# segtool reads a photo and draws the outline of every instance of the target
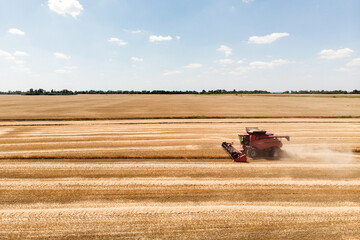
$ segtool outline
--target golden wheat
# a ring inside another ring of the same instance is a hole
[[[304,95],[288,97],[284,95],[176,95],[86,95],[64,96],[10,96],[2,95],[0,98],[0,119],[97,119],[105,119],[138,118],[193,117],[301,117],[337,117],[360,116],[360,102],[358,96],[350,97],[342,95]]]
[[[360,220],[360,156],[355,150],[360,148],[360,121],[356,119],[228,119],[79,121],[46,121],[0,122],[0,239],[126,239],[257,239],[262,238],[319,239],[360,238],[358,224]],[[285,157],[278,162],[264,159],[250,160],[249,164],[234,163],[220,147],[222,141],[232,141],[239,146],[236,134],[243,131],[246,126],[257,126],[278,134],[291,135],[291,141],[284,143]]]

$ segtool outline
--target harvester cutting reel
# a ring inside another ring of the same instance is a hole
[[[224,149],[229,155],[233,160],[235,162],[247,162],[247,157],[245,153],[244,154],[244,149],[237,149],[230,143],[224,142],[223,141],[222,146]]]

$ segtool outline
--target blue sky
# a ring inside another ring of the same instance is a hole
[[[8,1],[0,0],[0,91],[15,90],[26,90],[30,88],[85,90],[95,89],[108,90],[151,90],[155,89],[174,90],[244,89],[248,90],[261,89],[272,91],[297,90],[304,89],[325,90],[342,89],[347,90],[360,89],[360,0],[313,0],[309,1],[261,0],[16,0]]]

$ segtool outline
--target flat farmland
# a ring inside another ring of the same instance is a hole
[[[14,120],[79,119],[120,119],[173,118],[219,118],[224,117],[228,118],[295,117],[360,117],[360,95],[264,95],[243,95],[236,95],[84,95],[62,96],[12,96],[0,95],[0,120]]]
[[[263,105],[264,100],[274,101],[274,97],[265,97],[245,96],[256,100],[260,112],[253,112],[255,118],[160,119],[120,119],[125,118],[137,118],[143,109],[145,118],[164,117],[227,116],[228,112],[198,112],[193,109],[178,116],[170,108],[148,111],[148,106],[130,112],[116,113],[113,100],[106,104],[111,107],[101,110],[101,101],[88,100],[99,108],[90,110],[86,108],[76,116],[76,108],[87,103],[81,101],[66,105],[67,97],[30,97],[31,101],[15,100],[15,96],[0,96],[12,103],[13,110],[2,101],[0,129],[0,239],[262,239],[360,239],[360,135],[359,98],[337,97],[314,97],[313,101],[326,99],[332,107],[325,105],[324,110],[307,102],[308,97],[281,97],[283,104],[278,103],[285,118],[276,118]],[[278,134],[291,136],[290,142],[284,141],[284,157],[280,160],[250,159],[248,163],[234,163],[221,148],[221,142],[226,141],[238,144],[237,133],[243,132],[247,126],[256,126]],[[307,118],[290,118],[296,111],[287,112],[288,101],[298,101],[298,112]],[[223,96],[204,96],[211,102],[224,101]],[[51,113],[50,101],[58,101],[54,108],[54,116]],[[55,115],[56,106],[69,108]],[[98,120],[70,120],[82,118],[98,118]],[[318,118],[309,118],[316,109]],[[174,109],[187,109],[179,103]],[[331,108],[335,106],[340,107],[338,114]],[[117,120],[100,120],[106,118],[120,118]],[[264,113],[269,114],[268,118],[261,118]],[[351,116],[354,118],[334,117],[339,116]],[[29,96],[16,96],[21,99]],[[107,96],[94,96],[102,99]]]

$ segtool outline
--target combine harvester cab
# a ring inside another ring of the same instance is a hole
[[[253,159],[261,156],[270,157],[273,159],[279,159],[281,155],[281,148],[283,145],[280,139],[283,138],[290,140],[290,136],[277,136],[271,133],[267,133],[267,132],[256,127],[246,127],[246,133],[238,134],[242,148],[238,150],[234,148],[231,144],[224,142],[221,144],[224,149],[231,157],[234,161],[239,154],[247,156]]]

